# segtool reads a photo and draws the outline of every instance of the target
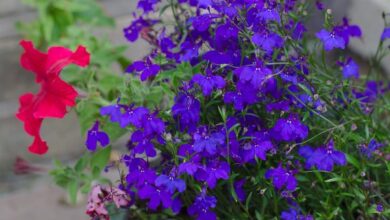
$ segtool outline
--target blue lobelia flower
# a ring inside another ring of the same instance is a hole
[[[237,39],[239,31],[237,27],[233,25],[232,24],[231,22],[227,22],[227,23],[220,25],[216,28],[215,35],[215,39],[216,41],[232,39]]]
[[[260,11],[257,15],[262,21],[275,21],[279,23],[280,23],[280,16],[278,10],[272,7],[268,7],[261,10]]]
[[[150,22],[146,20],[141,17],[140,17],[136,19],[135,19],[129,26],[123,29],[123,32],[126,39],[131,42],[135,42],[137,40],[142,29],[151,25],[151,22]]]
[[[368,158],[371,158],[374,152],[378,151],[380,148],[384,146],[384,144],[378,142],[374,139],[373,139],[367,144],[369,145],[364,145],[360,147],[360,150],[362,154]]]
[[[195,179],[199,181],[206,182],[208,187],[212,189],[216,187],[217,181],[220,179],[226,180],[229,179],[230,169],[230,167],[228,163],[223,161],[224,162],[221,162],[217,160],[211,160],[204,166],[200,168],[199,167],[197,171],[195,174]]]
[[[129,171],[126,177],[126,182],[131,186],[137,186],[135,187],[141,186],[146,183],[154,184],[152,183],[154,183],[156,178],[157,178],[156,172],[150,168],[149,168],[148,164],[144,159],[127,156],[124,156],[124,161]]]
[[[213,155],[217,153],[217,147],[225,143],[225,135],[220,132],[209,133],[205,127],[202,127],[198,129],[198,130],[193,136],[194,142],[193,146],[195,151],[199,153],[203,152],[207,152],[208,154]]]
[[[244,66],[239,68],[234,71],[234,73],[239,79],[240,84],[250,83],[254,89],[259,89],[265,84],[267,76],[272,74],[272,70],[264,66],[263,65],[260,61],[258,61],[255,66]]]
[[[316,34],[317,38],[318,38],[323,42],[325,50],[329,51],[335,48],[345,49],[346,45],[346,43],[343,37],[338,35],[337,32],[334,31],[330,32],[324,29],[321,30],[321,31]]]
[[[257,158],[261,159],[262,160],[266,160],[266,154],[268,150],[274,149],[273,143],[271,141],[269,137],[270,136],[263,132],[257,132],[250,137],[252,138],[250,142],[245,144],[243,148],[243,152],[244,162],[247,162],[252,161]]]
[[[134,132],[131,137],[131,142],[134,143],[138,143],[135,145],[134,152],[134,153],[139,154],[141,154],[145,152],[146,156],[151,157],[155,157],[156,155],[156,151],[152,142],[152,138],[143,132],[139,130],[138,130]]]
[[[237,196],[237,198],[240,202],[244,202],[246,199],[246,194],[244,189],[243,188],[244,185],[246,181],[244,180],[246,179],[243,179],[235,181],[233,185],[234,185],[234,189]]]
[[[269,54],[271,54],[274,50],[276,48],[280,48],[283,46],[284,42],[283,38],[277,34],[272,32],[265,31],[260,33],[255,33],[252,38],[253,43],[258,46],[262,48],[263,50]]]
[[[156,210],[160,205],[161,204],[163,208],[170,208],[173,202],[172,199],[172,194],[162,188],[151,185],[153,184],[145,183],[144,185],[139,187],[138,194],[139,198],[144,200],[145,199],[149,199],[148,206],[151,210]]]
[[[176,190],[179,192],[184,192],[186,188],[186,184],[185,181],[179,178],[176,178],[173,174],[167,175],[161,174],[163,175],[158,176],[155,181],[155,184],[157,187],[164,186],[166,190],[170,193],[174,194]]]
[[[347,163],[345,154],[343,152],[335,150],[334,147],[334,141],[332,140],[331,139],[325,147],[320,147],[314,150],[310,147],[308,146],[304,146],[299,149],[299,154],[306,159],[306,168],[310,169],[311,167],[316,166],[318,170],[328,171],[332,171],[335,163],[337,165],[343,166]]]
[[[146,136],[155,136],[159,137],[164,133],[165,129],[165,124],[161,119],[156,116],[157,113],[155,111],[155,113],[144,115],[146,116],[142,118],[142,127]]]
[[[156,76],[160,70],[160,66],[156,64],[153,64],[150,58],[149,57],[144,61],[137,61],[133,62],[130,66],[127,67],[126,72],[129,73],[136,72],[141,74],[140,77],[141,80],[144,81],[148,79],[149,78]]]
[[[100,109],[100,114],[103,115],[108,115],[110,116],[110,120],[111,122],[115,122],[120,123],[122,115],[122,114],[121,110],[123,106],[119,104],[120,99],[118,97],[117,103],[113,105],[105,106],[101,108]]]
[[[303,215],[297,210],[293,208],[291,208],[287,211],[283,211],[281,214],[281,219],[284,220],[313,220],[314,218],[310,215]]]
[[[161,1],[159,0],[139,0],[137,7],[137,8],[142,9],[143,9],[144,13],[146,13],[150,12],[154,10],[154,5],[158,3],[159,2]]]
[[[224,96],[224,102],[228,104],[233,104],[234,108],[239,111],[244,109],[247,105],[254,104],[258,101],[258,95],[257,97],[258,90],[251,85],[252,84],[244,83],[246,84],[239,83],[237,89],[237,91],[231,91],[227,92]]]
[[[282,118],[277,120],[274,126],[271,130],[271,134],[274,139],[281,141],[285,141],[289,142],[294,141],[300,141],[304,139],[308,136],[308,131],[309,133],[308,127],[302,123],[299,119],[297,115],[291,114],[286,118]]]
[[[218,18],[220,16],[216,14],[204,14],[196,17],[194,17],[192,19],[192,24],[195,30],[202,32],[208,30],[214,19]]]
[[[192,205],[187,210],[189,215],[192,216],[196,216],[196,220],[216,220],[217,218],[216,214],[211,210],[211,209],[216,207],[217,201],[217,199],[213,196],[208,196],[205,189],[203,189],[200,195],[198,195]]]
[[[350,25],[348,19],[344,17],[343,20],[343,24],[338,26],[335,26],[333,30],[340,36],[343,37],[344,40],[346,45],[350,44],[349,43],[349,38],[352,37],[360,37],[362,36],[362,32],[359,26],[355,25]]]
[[[191,133],[195,131],[198,123],[199,123],[200,119],[200,102],[194,97],[190,94],[186,93],[179,93],[175,98],[175,103],[172,107],[172,115],[179,123],[179,129],[183,132],[186,128]]]
[[[236,62],[237,56],[235,56],[235,53],[231,51],[224,52],[220,52],[213,50],[211,50],[203,54],[203,59],[210,62],[210,63],[219,65],[224,64],[232,64],[232,65]]]
[[[211,95],[214,89],[221,89],[225,87],[226,83],[223,77],[211,74],[211,70],[206,70],[207,74],[206,76],[199,74],[195,74],[192,79],[192,81],[200,86],[204,95],[207,96]]]
[[[390,27],[388,27],[384,29],[382,34],[381,37],[382,42],[383,41],[390,38]]]
[[[199,56],[199,50],[200,46],[199,45],[188,40],[185,40],[180,46],[181,50],[181,54],[179,60],[179,61],[184,62],[188,62],[195,58]]]
[[[343,78],[359,78],[359,67],[354,60],[351,59],[353,58],[349,58],[343,63],[339,63],[340,66],[341,64],[343,74]]]
[[[141,128],[142,126],[142,120],[149,112],[149,110],[148,109],[143,107],[133,108],[133,106],[131,106],[126,108],[124,114],[121,115],[120,124],[121,127],[123,128],[129,125],[130,124],[137,128]]]
[[[268,179],[272,179],[272,182],[275,188],[279,190],[283,188],[284,186],[287,190],[294,191],[297,185],[297,181],[292,171],[287,169],[284,169],[281,164],[276,168],[267,170],[265,174],[265,178]]]
[[[109,143],[110,142],[109,137],[105,132],[101,131],[99,131],[99,123],[100,122],[96,121],[93,126],[89,131],[88,129],[87,138],[85,144],[88,150],[93,151],[95,151],[98,143],[98,141],[101,145],[103,147],[107,146]]]

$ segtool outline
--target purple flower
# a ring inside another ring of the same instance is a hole
[[[324,29],[321,30],[321,31],[316,34],[317,38],[318,38],[323,42],[325,50],[329,51],[335,48],[345,49],[346,43],[342,36],[336,35],[338,34],[334,31],[330,32]]]
[[[348,19],[344,17],[343,20],[343,24],[339,26],[334,27],[334,32],[338,33],[337,34],[337,35],[342,36],[344,40],[346,45],[350,44],[349,43],[349,38],[352,37],[361,37],[362,35],[362,33],[360,27],[356,25],[349,25],[349,23]]]
[[[308,136],[308,127],[302,123],[299,119],[297,115],[291,114],[286,118],[282,118],[277,120],[274,126],[271,130],[271,134],[274,139],[281,141],[288,141],[286,142],[295,141],[300,141],[304,139]]]
[[[306,215],[299,214],[301,213],[297,210],[293,208],[291,208],[287,211],[283,211],[281,215],[281,219],[284,220],[313,220],[314,218],[310,215],[304,216]]]
[[[343,77],[346,78],[359,78],[359,67],[356,63],[355,61],[350,58],[348,58],[345,63],[341,63],[343,73]]]
[[[121,108],[122,107],[119,103],[119,98],[116,104],[103,107],[100,110],[100,114],[103,115],[108,115],[110,116],[110,120],[111,122],[115,122],[120,123],[122,115]]]
[[[142,120],[149,112],[150,111],[146,108],[142,107],[135,108],[135,109],[131,106],[126,109],[124,114],[122,116],[121,114],[120,126],[123,128],[129,125],[130,124],[137,128],[141,128],[142,126]]]
[[[219,17],[218,15],[214,14],[205,14],[193,18],[192,20],[192,24],[195,30],[202,32],[208,30],[214,19]]]
[[[295,177],[293,172],[287,169],[284,169],[281,164],[276,168],[267,170],[265,174],[265,178],[268,179],[272,179],[272,182],[275,188],[279,190],[283,188],[283,187],[287,187],[285,188],[290,191],[296,190],[295,189],[297,185],[297,181]]]
[[[179,122],[179,127],[181,131],[188,129],[190,133],[191,132],[195,131],[200,119],[200,102],[191,95],[186,93],[179,93],[175,98],[175,103],[172,108],[172,114],[175,119]]]
[[[173,50],[176,46],[175,44],[170,37],[166,37],[165,35],[165,31],[163,31],[160,35],[158,40],[158,44],[161,50],[166,56],[168,58],[175,58],[175,54],[174,54]]]
[[[258,91],[250,85],[248,86],[241,86],[239,90],[238,91],[234,91],[226,92],[225,96],[224,97],[224,102],[228,104],[233,104],[234,108],[239,111],[245,109],[243,108],[247,105],[256,103],[258,100],[257,93]]]
[[[366,88],[364,92],[359,92],[354,90],[353,93],[356,99],[360,101],[361,106],[365,113],[367,113],[371,112],[372,108],[378,97],[378,96],[383,94],[389,90],[389,85],[385,86],[384,84],[383,86],[383,82],[369,81],[366,84]]]
[[[268,7],[270,8],[265,8],[260,11],[257,15],[262,21],[275,21],[279,23],[280,23],[280,16],[278,10],[277,10],[274,8]]]
[[[299,150],[299,154],[306,159],[306,168],[310,169],[311,167],[316,166],[318,170],[329,171],[329,172],[333,170],[334,164],[336,164],[342,166],[346,165],[347,161],[344,153],[340,151],[335,150],[334,147],[334,143],[331,139],[325,147],[320,147],[314,150],[311,148],[307,146],[301,147]]]
[[[221,89],[225,87],[225,81],[221,76],[213,75],[212,75],[210,70],[206,70],[207,74],[206,76],[199,74],[195,74],[192,79],[192,81],[200,86],[204,95],[207,96],[211,95],[212,91],[215,89]]]
[[[290,107],[290,101],[288,100],[283,100],[281,101],[272,103],[268,103],[266,106],[266,108],[267,112],[278,111],[285,111],[285,112],[289,111]]]
[[[233,53],[229,52],[224,53],[213,50],[211,50],[203,54],[203,59],[212,63],[215,64],[221,65],[222,64],[233,64],[235,58]]]
[[[233,39],[237,39],[239,31],[236,27],[229,22],[228,23],[220,25],[216,28],[215,35],[215,39],[218,40],[224,40]]]
[[[190,161],[179,164],[178,173],[181,174],[186,173],[191,176],[194,176],[200,166],[199,164],[193,161]]]
[[[258,158],[262,160],[266,160],[266,154],[268,150],[274,149],[274,147],[268,135],[267,135],[263,132],[264,133],[258,132],[256,132],[251,138],[252,138],[252,140],[244,145],[244,151],[243,153],[244,157],[244,161],[247,162],[254,160],[256,158]]]
[[[317,0],[316,3],[316,8],[321,11],[325,9],[325,7],[323,3],[319,0]]]
[[[148,114],[143,117],[142,122],[142,126],[144,130],[145,135],[148,136],[160,136],[164,133],[165,129],[165,125],[163,121],[155,115],[157,114],[155,113],[151,114]]]
[[[160,205],[161,204],[163,208],[170,208],[172,204],[172,194],[165,190],[161,188],[153,186],[153,185],[146,183],[144,185],[139,188],[138,194],[141,200],[142,199],[149,199],[148,206],[151,210],[156,210]]]
[[[154,9],[153,10],[154,5],[158,3],[160,1],[158,0],[139,0],[137,7],[138,8],[143,9],[144,13],[147,13],[153,11]]]
[[[141,17],[132,22],[131,25],[123,29],[123,32],[125,37],[128,41],[133,42],[137,40],[140,32],[143,28],[150,26],[150,22],[146,21]]]
[[[217,132],[209,134],[206,128],[200,128],[193,136],[194,142],[193,146],[195,151],[201,153],[199,152],[204,152],[204,151],[211,155],[213,155],[217,153],[217,147],[225,143],[225,136],[221,132]]]
[[[228,163],[226,162],[222,162],[214,160],[213,160],[209,162],[204,167],[198,168],[197,172],[195,174],[195,178],[196,180],[206,182],[209,188],[212,189],[216,187],[217,181],[217,180],[221,179],[225,180],[229,179],[230,167]]]
[[[196,216],[196,220],[216,220],[217,218],[216,214],[211,210],[211,209],[216,207],[217,199],[213,196],[207,196],[205,190],[202,190],[201,194],[196,197],[194,202],[193,203],[188,209],[188,214],[191,216]]]
[[[307,30],[305,26],[300,22],[297,22],[296,24],[292,21],[290,21],[290,24],[293,28],[292,37],[297,40],[301,40],[302,39],[304,34]]]
[[[382,212],[384,211],[384,208],[382,204],[377,204],[376,207],[376,211],[381,213]]]
[[[102,147],[104,147],[108,145],[110,141],[108,136],[105,132],[99,131],[99,123],[100,122],[96,121],[93,126],[89,131],[88,129],[87,138],[85,144],[88,150],[93,151],[95,151],[97,146],[98,141],[100,143]]]
[[[383,41],[390,38],[390,27],[386,27],[388,28],[385,28],[381,36],[381,40]]]
[[[126,177],[126,180],[129,185],[140,186],[146,183],[154,184],[152,183],[154,183],[157,176],[155,171],[149,168],[147,163],[144,159],[138,158],[129,158],[131,157],[125,155],[124,160],[129,169],[129,171]]]
[[[145,152],[146,156],[151,157],[155,157],[156,155],[156,151],[152,142],[151,143],[151,138],[141,131],[138,130],[133,133],[131,137],[131,142],[133,143],[137,143],[134,149],[134,153],[139,154],[141,154]]]
[[[373,154],[373,153],[377,152],[380,148],[384,146],[384,144],[378,142],[374,139],[371,139],[367,146],[365,145],[361,146],[361,148],[360,149],[362,154],[368,158],[371,158]]]
[[[281,214],[281,219],[284,220],[297,220],[297,219],[299,212],[296,210],[291,208],[287,211],[283,211]]]
[[[169,175],[169,176],[161,174],[155,181],[155,184],[157,187],[164,186],[165,188],[168,192],[173,194],[177,190],[178,192],[182,192],[186,189],[186,185],[184,180],[177,178],[172,174]]]
[[[270,54],[271,53],[274,51],[274,48],[281,48],[283,45],[284,41],[282,37],[275,33],[271,32],[264,32],[260,33],[255,33],[252,38],[253,43],[260,47],[265,51]]]
[[[272,70],[269,69],[263,66],[263,65],[259,60],[256,65],[257,66],[244,66],[239,68],[234,71],[234,74],[238,76],[239,80],[242,84],[249,83],[253,86],[253,88],[259,89],[260,88],[264,85],[266,81],[266,77],[271,74],[272,74]]]
[[[160,66],[152,63],[149,57],[145,60],[147,61],[138,61],[134,62],[129,66],[127,67],[126,72],[129,73],[136,72],[141,73],[140,78],[143,81],[147,80],[149,78],[156,76],[157,74],[160,70]]]
[[[188,41],[185,41],[185,42],[181,44],[181,54],[179,60],[182,62],[188,62],[197,57],[198,57],[199,53],[199,45],[193,43]]]
[[[244,180],[246,179],[240,179],[242,180],[238,180],[234,182],[234,189],[236,194],[239,201],[241,202],[245,201],[246,197],[246,194],[244,189],[243,188],[244,185],[246,181]]]

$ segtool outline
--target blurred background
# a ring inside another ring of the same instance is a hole
[[[22,52],[18,44],[21,37],[15,26],[17,21],[29,21],[36,18],[38,12],[18,0],[0,0],[0,117],[0,219],[15,220],[23,219],[36,220],[89,219],[84,213],[85,203],[82,198],[78,205],[68,205],[65,191],[55,185],[47,173],[52,166],[52,159],[56,158],[66,163],[71,163],[84,152],[83,138],[80,134],[77,119],[73,111],[62,120],[47,120],[43,127],[42,136],[47,140],[50,147],[49,153],[43,156],[30,155],[27,151],[27,147],[33,139],[24,134],[22,123],[16,120],[14,115],[18,108],[18,97],[28,91],[36,92],[37,88],[34,82],[33,74],[24,71],[19,65],[19,58]],[[384,26],[382,18],[382,11],[390,12],[390,0],[329,0],[324,2],[327,8],[331,8],[336,21],[340,21],[344,15],[350,19],[352,24],[358,24],[362,29],[364,38],[352,40],[349,50],[355,57],[359,58],[362,68],[374,54]],[[128,44],[123,36],[122,28],[129,25],[132,19],[132,13],[136,8],[137,0],[97,0],[105,13],[115,19],[116,25],[114,29],[104,28],[96,30],[97,35],[106,36],[115,45],[127,44],[128,48],[125,55],[132,60],[141,58],[149,49],[149,45],[141,40],[135,44]],[[321,28],[322,19],[309,19],[309,29],[315,31]],[[390,56],[383,64],[384,71],[390,73]],[[27,166],[27,173],[20,175],[15,174],[15,169],[25,169]],[[40,171],[28,172],[28,166],[38,167]]]

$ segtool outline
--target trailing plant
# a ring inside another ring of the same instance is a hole
[[[40,52],[33,48],[31,43],[22,42],[26,52],[22,57],[22,66],[36,74],[43,92],[22,97],[18,116],[25,124],[27,133],[37,140],[29,149],[34,153],[46,153],[46,143],[41,140],[36,122],[48,117],[62,117],[66,111],[59,111],[76,103],[82,127],[90,127],[86,136],[86,148],[96,154],[82,159],[66,173],[54,172],[59,184],[71,175],[77,176],[78,182],[68,185],[73,193],[90,178],[77,172],[89,166],[93,176],[102,170],[110,149],[109,145],[119,136],[127,135],[129,140],[124,153],[116,163],[108,163],[106,169],[119,170],[118,181],[110,184],[93,186],[88,202],[87,213],[93,218],[109,219],[112,213],[107,210],[106,205],[128,212],[129,219],[210,219],[383,219],[390,217],[389,200],[390,167],[389,138],[389,83],[379,66],[389,52],[387,47],[390,31],[384,13],[385,27],[378,48],[367,71],[360,70],[359,65],[347,52],[349,41],[364,37],[359,26],[350,24],[347,18],[335,22],[331,13],[320,1],[274,0],[208,0],[172,0],[161,2],[157,0],[140,0],[132,23],[124,29],[124,37],[131,42],[142,38],[154,47],[145,58],[134,62],[126,68],[127,75],[114,78],[97,77],[72,70],[72,85],[84,88],[85,95],[77,95],[59,87],[49,90],[51,83],[58,82],[61,68],[70,63],[91,68],[88,50],[93,57],[95,52],[87,45],[72,52],[65,48],[50,47],[38,60],[28,56]],[[322,29],[314,34],[307,30],[304,22],[310,18],[310,10],[319,10],[325,20]],[[47,69],[34,69],[29,66],[42,62]],[[54,100],[47,98],[47,94],[54,96]],[[99,61],[94,65],[99,66],[105,61]]]

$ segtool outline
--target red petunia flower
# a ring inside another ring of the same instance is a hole
[[[75,52],[63,47],[51,47],[46,54],[35,49],[31,41],[21,41],[20,44],[25,50],[20,59],[21,65],[26,69],[36,74],[36,82],[40,84],[41,88],[37,94],[27,93],[23,95],[19,98],[20,106],[16,117],[23,122],[26,133],[34,137],[34,141],[28,148],[30,152],[37,154],[45,154],[48,149],[46,142],[40,137],[40,128],[44,118],[63,118],[67,112],[67,107],[71,107],[76,104],[75,100],[78,95],[77,91],[70,85],[62,80],[59,75],[63,68],[70,64],[74,64],[83,67],[89,65],[90,56],[85,47],[79,46]]]

